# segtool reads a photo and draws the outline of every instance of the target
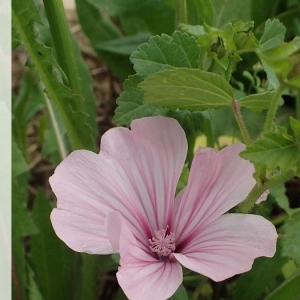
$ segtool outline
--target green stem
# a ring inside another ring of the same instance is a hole
[[[43,0],[44,5],[48,20],[53,40],[54,47],[57,56],[58,62],[60,66],[64,72],[68,80],[68,86],[77,94],[81,96],[81,92],[79,79],[78,72],[75,61],[71,41],[70,31],[69,31],[62,0]]]
[[[267,180],[261,185],[256,184],[250,192],[246,198],[240,205],[237,210],[237,212],[245,213],[249,212],[254,205],[255,203],[262,194],[268,189],[277,185],[285,182],[294,176],[295,172],[293,170],[289,170],[288,172],[281,174],[275,176]]]
[[[275,94],[272,100],[268,111],[267,116],[264,127],[264,132],[266,132],[270,130],[272,126],[278,106],[279,101],[283,92],[284,88],[282,85],[280,85]]]
[[[186,0],[177,0],[177,26],[181,23],[187,24],[187,9]]]
[[[240,108],[238,101],[234,100],[232,102],[232,109],[236,119],[242,135],[244,141],[246,145],[249,145],[251,143],[251,139],[249,135],[248,131],[241,113]]]

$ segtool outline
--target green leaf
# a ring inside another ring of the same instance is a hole
[[[290,117],[290,125],[297,139],[300,140],[300,121],[295,119],[292,117]]]
[[[79,296],[80,294],[79,299],[85,300],[88,299],[96,299],[97,295],[97,276],[98,276],[101,257],[97,255],[90,255],[82,252],[81,257],[82,261],[82,265],[80,271],[80,279]]]
[[[275,70],[275,72],[285,79],[292,70],[295,64],[296,64],[295,60],[293,56],[300,48],[300,37],[295,37],[293,40],[287,43],[283,43],[275,47],[273,47],[265,51],[259,51],[259,57],[266,63]]]
[[[130,56],[141,44],[146,43],[149,39],[151,34],[147,33],[139,33],[137,34],[132,36],[118,37],[120,38],[110,40],[106,42],[102,42],[98,44],[95,45],[95,49],[97,49],[101,51],[106,51],[112,53],[128,56]]]
[[[136,86],[143,80],[143,77],[138,74],[134,74],[136,75],[131,76],[125,81],[123,87],[123,91],[120,96],[117,100],[118,107],[115,111],[113,122],[117,124],[129,126],[132,120],[140,118],[147,116],[159,115],[164,110],[155,107],[149,104],[143,104],[142,99],[144,92]]]
[[[174,109],[185,109],[193,111],[198,110],[202,111],[211,108],[217,108],[230,106],[233,98],[233,92],[231,86],[221,76],[211,73],[200,71],[202,70],[178,68],[173,70],[169,70],[157,73],[152,76],[147,78],[138,86],[145,91],[144,99],[144,103],[150,103],[156,106],[164,107]]]
[[[32,269],[31,269],[29,265],[27,265],[28,273],[28,296],[30,300],[42,300],[44,299],[41,294],[38,287],[36,282],[34,273]]]
[[[255,260],[252,268],[250,271],[239,276],[235,283],[231,299],[234,300],[253,300],[260,299],[260,297],[267,287],[272,287],[277,276],[281,275],[281,269],[285,263],[287,259],[281,257],[279,249],[277,249],[275,256],[272,258],[268,258],[262,257]]]
[[[240,153],[240,156],[251,161],[253,163],[258,164],[272,168],[280,167],[282,171],[287,170],[292,167],[296,164],[299,158],[299,145],[294,138],[288,134],[285,128],[277,126],[274,130],[266,133],[258,140],[247,146],[246,150]]]
[[[11,261],[12,265],[12,299],[18,299],[27,300],[27,284],[26,263],[25,256],[25,252],[24,248],[23,241],[21,238],[12,236],[12,257]]]
[[[168,300],[187,300],[189,299],[186,291],[183,285],[181,284],[178,288],[176,292],[175,293],[172,297],[168,298]]]
[[[101,13],[97,7],[96,3],[97,1],[80,0],[76,0],[76,9],[80,24],[83,31],[88,38],[92,46],[100,57],[104,60],[107,65],[116,75],[122,79],[126,79],[128,75],[134,73],[128,57],[105,51],[97,48],[103,43],[122,37],[122,34],[118,27],[111,21],[109,17]]]
[[[72,145],[74,149],[83,148],[88,148],[93,149],[94,147],[91,128],[87,125],[86,116],[83,111],[83,101],[80,97],[73,94],[71,90],[61,83],[60,80],[64,76],[51,54],[51,49],[45,47],[36,40],[36,34],[32,18],[32,11],[27,8],[28,6],[24,10],[24,3],[20,0],[15,0],[12,4],[12,17],[14,25],[25,47],[29,54],[36,71],[41,80],[45,86],[47,92],[55,107],[60,114],[67,129]],[[33,1],[31,0],[28,3]]]
[[[277,19],[272,20],[268,19],[265,24],[264,32],[259,42],[262,49],[263,50],[267,50],[276,46],[277,46],[283,42],[285,37],[286,29],[284,25]]]
[[[300,244],[300,230],[299,232],[300,224],[300,211],[294,212],[291,216],[285,223],[280,230],[283,236],[282,239],[283,248],[282,251],[282,255],[291,259],[294,260],[295,263],[297,267],[300,267],[300,250],[299,252]]]
[[[196,25],[203,24],[205,23],[209,25],[213,25],[214,10],[213,9],[212,4],[210,0],[187,0],[186,2],[187,8],[188,20],[188,24],[192,24]]]
[[[33,218],[40,230],[40,234],[31,237],[31,262],[34,267],[37,282],[41,292],[44,295],[45,299],[71,299],[70,282],[72,277],[71,270],[69,270],[69,274],[65,274],[64,271],[65,266],[64,251],[67,251],[71,255],[72,251],[66,247],[66,245],[58,239],[52,227],[50,219],[50,215],[52,208],[43,190],[39,189],[35,199],[33,211]]]
[[[121,0],[89,0],[89,2],[94,4],[94,5],[106,10],[113,15],[117,15],[120,17],[122,24],[125,28],[125,31],[127,31],[127,25],[132,26],[128,23],[135,21],[139,24],[144,24],[148,30],[153,34],[159,34],[163,33],[171,34],[175,29],[175,10],[162,1],[160,0],[146,0],[142,1],[138,0],[129,0],[125,1]],[[128,21],[124,22],[127,18]]]
[[[21,151],[14,140],[13,138],[12,143],[12,173],[13,177],[15,177],[23,173],[28,171],[28,166],[26,161]]]
[[[250,95],[244,98],[242,98],[238,100],[240,107],[244,107],[252,110],[256,112],[260,112],[269,108],[269,106],[274,95],[274,92],[266,92],[258,94]]]
[[[300,271],[298,271],[292,276],[286,280],[276,289],[269,295],[263,300],[281,300],[285,299],[292,300],[299,300],[300,298],[300,284],[299,286],[300,278]]]
[[[250,0],[246,0],[242,1],[238,0],[212,0],[212,2],[214,10],[214,27],[220,28],[230,22],[239,20],[243,20],[244,22],[249,21],[253,18],[251,14],[252,10],[252,1]]]
[[[148,76],[157,72],[176,67],[197,68],[198,66],[200,55],[200,48],[195,38],[188,35],[187,33],[175,32],[171,37],[165,34],[158,36],[151,37],[148,43],[141,45],[137,51],[133,52],[130,58],[136,72],[144,76]]]
[[[270,194],[274,197],[278,205],[285,211],[290,215],[292,214],[294,210],[290,208],[289,201],[286,195],[286,189],[284,185],[285,184],[282,184],[271,188],[270,190]]]
[[[26,204],[27,202],[27,188],[28,174],[22,174],[20,177],[13,178],[12,185],[12,225],[13,223],[12,234],[13,238],[16,238],[30,236],[39,233],[39,230],[36,225],[33,221],[32,218],[27,210]]]

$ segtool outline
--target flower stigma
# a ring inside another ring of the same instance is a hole
[[[167,257],[174,251],[176,247],[175,244],[175,238],[174,233],[170,232],[167,235],[167,228],[165,229],[161,229],[154,232],[155,236],[150,239],[149,240],[150,245],[149,247],[152,252],[156,253],[159,258],[163,261],[168,261]]]

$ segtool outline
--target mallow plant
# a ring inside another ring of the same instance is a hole
[[[100,150],[97,150],[96,101],[91,88],[91,79],[76,42],[69,32],[61,0],[28,1],[14,0],[12,4],[13,46],[22,45],[28,54],[28,67],[37,87],[34,95],[30,97],[29,80],[25,78],[19,96],[13,97],[13,153],[16,163],[13,169],[13,267],[13,299],[99,299],[99,273],[114,271],[119,287],[115,299],[149,300],[182,299],[267,299],[297,299],[299,294],[300,266],[300,204],[290,204],[286,194],[285,182],[299,182],[300,171],[300,10],[298,1],[265,4],[263,13],[259,10],[257,1],[177,0],[126,1],[75,0],[79,22],[95,51],[117,77],[124,81],[122,91],[118,98],[113,120],[116,125],[101,136]],[[31,168],[26,143],[26,127],[31,118],[42,109],[51,129],[42,128],[42,155],[49,158],[56,167],[48,181],[57,201],[49,201],[50,195],[40,188],[34,200],[28,198],[27,187]],[[292,109],[286,106],[287,99],[292,102]],[[299,201],[299,185],[295,196]],[[31,203],[26,209],[23,203]]]

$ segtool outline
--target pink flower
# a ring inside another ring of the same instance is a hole
[[[52,211],[51,218],[56,234],[74,251],[98,254],[120,253],[120,266],[117,274],[118,282],[130,300],[161,300],[169,298],[176,290],[183,280],[182,265],[216,281],[220,281],[240,273],[250,270],[254,259],[261,256],[272,257],[275,252],[277,235],[274,226],[261,216],[229,213],[223,214],[243,200],[254,186],[255,182],[252,176],[254,169],[251,164],[237,155],[245,148],[243,144],[235,144],[218,152],[209,148],[200,148],[195,155],[192,165],[187,186],[175,197],[175,189],[185,161],[187,150],[187,142],[184,132],[176,120],[159,116],[133,120],[131,130],[124,128],[113,128],[103,135],[99,154],[83,150],[75,151],[59,165],[50,180],[52,188],[58,199],[57,208]]]

